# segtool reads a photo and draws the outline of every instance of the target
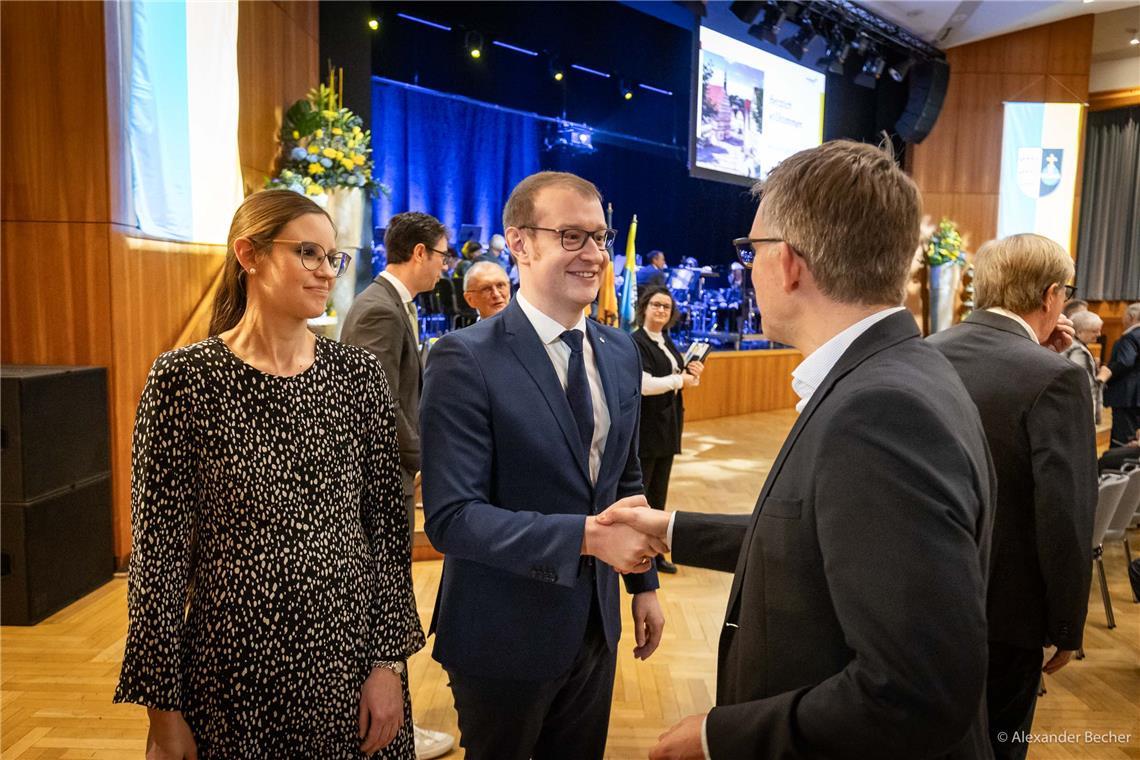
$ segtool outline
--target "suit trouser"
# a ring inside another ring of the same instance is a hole
[[[1111,446],[1123,446],[1135,438],[1136,431],[1140,424],[1140,407],[1112,407]]]
[[[987,678],[987,705],[991,743],[994,751],[995,760],[1022,760],[1026,757],[1028,746],[1025,735],[1030,732],[1042,676],[1043,653],[1041,648],[1028,649],[999,642],[990,641],[989,646],[989,666]]]
[[[652,508],[663,510],[666,505],[669,483],[674,455],[641,458],[643,481],[646,498]]]
[[[461,743],[469,760],[602,760],[605,750],[617,654],[608,648],[595,596],[583,643],[570,670],[556,679],[545,681],[525,681],[476,677],[447,670],[458,716]]]

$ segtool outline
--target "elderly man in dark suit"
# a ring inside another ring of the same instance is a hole
[[[1100,379],[1106,383],[1103,392],[1103,404],[1113,409],[1111,438],[1113,447],[1123,446],[1134,439],[1140,423],[1140,302],[1128,305],[1123,316],[1124,333],[1114,344],[1109,362],[1101,370]]]
[[[445,227],[435,218],[422,212],[407,212],[392,216],[384,237],[389,265],[357,296],[346,316],[340,340],[370,350],[380,360],[393,398],[397,401],[396,417],[402,479],[409,526],[414,536],[415,512],[415,478],[421,467],[421,452],[419,428],[419,405],[422,382],[422,369],[417,313],[414,299],[418,294],[432,290],[447,267],[448,244]],[[455,740],[447,734],[415,726],[416,757],[433,759],[449,751]]]
[[[607,228],[599,193],[592,184],[570,173],[542,172],[524,179],[512,192],[503,213],[506,238],[520,268],[520,292],[501,314],[439,339],[427,364],[422,411],[423,446],[432,453],[424,462],[424,503],[427,535],[446,557],[432,623],[436,641],[433,656],[447,669],[464,746],[469,760],[601,760],[604,754],[621,624],[618,572],[627,573],[638,656],[646,659],[658,646],[664,621],[655,594],[658,583],[652,560],[663,546],[626,526],[601,526],[594,516],[613,504],[645,503],[637,452],[641,376],[637,350],[628,334],[585,319],[582,310],[596,298],[613,232]]]
[[[720,642],[716,706],[709,713],[685,718],[664,735],[649,757],[730,760],[741,758],[989,758],[983,701],[986,664],[985,590],[995,482],[979,415],[951,365],[920,337],[913,317],[900,306],[919,233],[921,203],[918,190],[887,153],[869,145],[837,140],[786,158],[766,179],[750,237],[734,241],[743,266],[749,267],[768,336],[802,350],[805,358],[792,374],[800,415],[774,463],[751,516],[675,513],[672,519],[652,509],[613,509],[598,520],[629,523],[671,543],[674,562],[735,572]]]
[[[989,624],[989,662],[987,692],[990,732],[996,758],[1025,758],[1041,676],[1044,646],[1057,648],[1043,668],[1047,674],[1060,670],[1081,645],[1091,578],[1092,523],[1097,497],[1095,430],[1088,411],[1092,402],[1086,372],[1056,352],[1066,347],[1068,330],[1057,326],[1074,270],[1072,258],[1056,243],[1039,235],[1023,234],[985,243],[976,254],[974,280],[978,308],[962,323],[928,338],[956,368],[980,413],[996,469],[998,483],[987,612]]]

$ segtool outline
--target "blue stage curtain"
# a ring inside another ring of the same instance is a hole
[[[374,226],[385,227],[390,216],[405,211],[423,211],[442,220],[453,240],[461,224],[482,225],[482,241],[485,245],[493,233],[502,232],[502,209],[512,188],[523,178],[539,170],[541,130],[533,118],[373,80],[372,93],[372,139],[376,178],[392,188],[390,197],[380,196],[373,203]]]

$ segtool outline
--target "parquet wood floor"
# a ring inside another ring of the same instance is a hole
[[[5,759],[140,758],[147,729],[143,708],[111,704],[126,630],[125,581],[119,578],[35,627],[0,629],[0,755]],[[608,756],[616,760],[644,758],[660,732],[685,715],[706,710],[712,705],[715,677],[715,649],[730,583],[729,575],[683,567],[677,575],[664,577],[660,597],[668,620],[663,645],[648,662],[634,661],[630,636],[621,643],[613,703]],[[1122,547],[1106,547],[1106,562],[1118,628],[1107,631],[1098,589],[1093,586],[1086,637],[1087,658],[1047,679],[1048,694],[1039,701],[1034,733],[1073,734],[1072,741],[1035,744],[1028,755],[1036,760],[1079,758],[1140,760],[1140,605],[1133,604],[1128,593]],[[796,415],[789,410],[693,423],[685,436],[684,453],[674,465],[670,507],[719,512],[749,512],[764,477]],[[425,649],[409,663],[416,721],[425,727],[456,732],[456,719],[444,673]],[[414,564],[415,591],[425,626],[432,608],[442,563],[435,561]],[[1107,744],[1086,743],[1085,730],[1130,735],[1127,740]],[[1133,544],[1140,548],[1140,536],[1133,532]],[[459,749],[447,757],[463,757]]]

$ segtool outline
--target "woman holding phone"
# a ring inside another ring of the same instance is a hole
[[[683,357],[668,334],[668,330],[676,321],[678,315],[675,301],[667,288],[655,285],[644,289],[639,296],[635,319],[640,328],[632,335],[640,352],[642,364],[642,401],[639,452],[646,498],[654,509],[665,509],[673,459],[680,451],[684,412],[682,396],[682,389],[698,385],[705,365],[698,360],[683,366]],[[659,572],[676,573],[676,566],[660,554],[655,560]]]

